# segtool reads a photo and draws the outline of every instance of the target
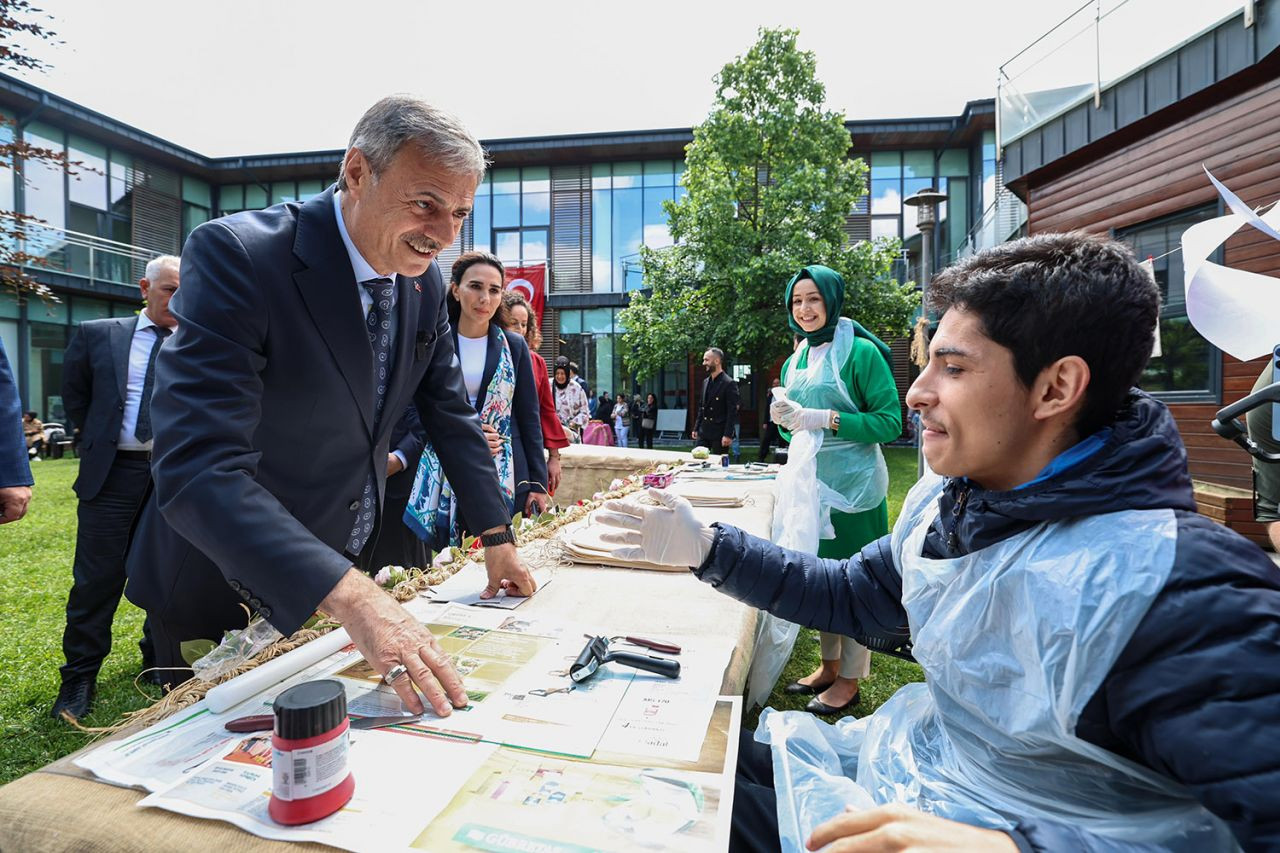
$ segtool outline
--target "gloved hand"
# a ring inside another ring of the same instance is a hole
[[[803,408],[793,401],[785,400],[777,400],[770,405],[770,414],[774,423],[789,431],[823,429],[829,425],[831,416],[830,410]]]
[[[700,522],[694,515],[692,505],[682,497],[663,490],[649,489],[647,495],[659,503],[656,507],[623,500],[608,501],[593,517],[595,521],[612,528],[600,538],[609,544],[625,546],[614,550],[615,557],[625,560],[645,561],[664,565],[698,567],[704,562],[714,542],[714,531]]]

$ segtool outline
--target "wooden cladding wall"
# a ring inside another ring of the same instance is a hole
[[[591,182],[590,167],[586,165],[554,166],[551,171],[552,204],[551,253],[551,272],[548,293],[588,293],[592,291],[592,247]]]
[[[1217,194],[1203,173],[1202,163],[1252,207],[1280,198],[1280,157],[1276,156],[1275,140],[1280,132],[1280,80],[1265,83],[1218,103],[1126,147],[1096,155],[1087,166],[1042,182],[1033,173],[1028,176],[1029,233],[1081,230],[1105,234],[1217,201]],[[1248,489],[1252,488],[1250,457],[1212,432],[1209,425],[1217,409],[1248,394],[1266,359],[1244,363],[1222,354],[1222,400],[1216,404],[1170,404],[1187,449],[1189,469],[1194,479]],[[1280,244],[1251,229],[1243,229],[1227,241],[1223,257],[1228,266],[1280,277]]]

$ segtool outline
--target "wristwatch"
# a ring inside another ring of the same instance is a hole
[[[830,420],[829,428],[833,433],[838,432],[840,425],[840,414],[838,411],[832,410]]]
[[[505,544],[515,544],[515,537],[509,524],[503,531],[495,533],[481,534],[481,542],[484,547],[492,547]]]

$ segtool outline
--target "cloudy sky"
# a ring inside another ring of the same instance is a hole
[[[394,91],[418,93],[460,115],[481,138],[690,126],[704,118],[714,93],[712,77],[722,65],[749,48],[760,25],[798,28],[801,47],[815,52],[830,106],[855,119],[958,114],[968,100],[993,97],[998,66],[1078,8],[1081,0],[874,0],[760,2],[756,0],[648,0],[644,3],[490,0],[486,2],[279,0],[38,0],[64,44],[33,49],[52,69],[18,76],[71,100],[210,156],[341,148],[354,121],[376,98]]]

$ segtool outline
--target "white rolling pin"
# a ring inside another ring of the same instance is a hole
[[[279,683],[336,652],[351,642],[346,630],[339,628],[210,689],[205,700],[210,710],[216,713],[224,712],[272,686]]]

